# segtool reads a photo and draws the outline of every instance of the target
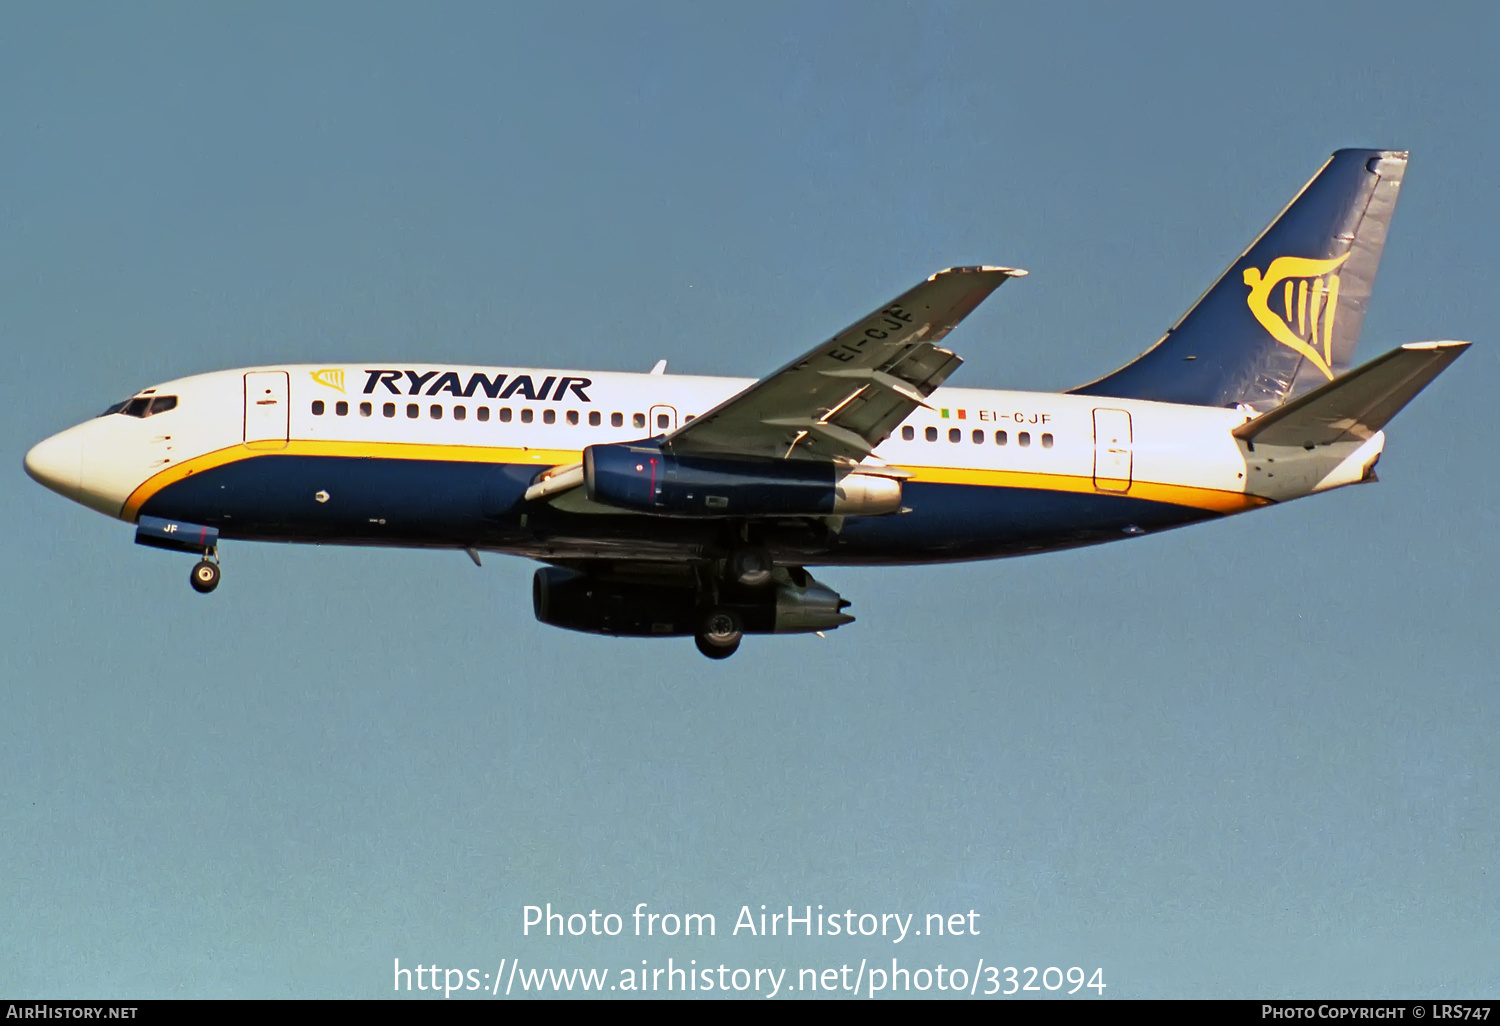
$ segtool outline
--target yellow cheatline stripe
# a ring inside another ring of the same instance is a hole
[[[1096,488],[1092,477],[1013,471],[959,468],[938,468],[907,466],[898,469],[910,471],[914,482],[974,485],[978,486],[1024,488],[1094,494],[1118,495],[1228,513],[1240,512],[1269,504],[1269,500],[1244,493],[1182,485],[1166,484],[1136,480],[1129,484],[1128,491]],[[1110,481],[1111,485],[1123,486],[1125,482]]]
[[[274,455],[324,456],[512,464],[535,464],[538,468],[578,462],[582,451],[554,449],[328,440],[291,440],[283,447],[272,451],[250,449],[241,443],[195,457],[161,471],[138,486],[125,502],[121,512],[122,518],[133,522],[144,504],[166,487],[200,472],[255,457]]]
[[[134,522],[142,506],[166,487],[203,471],[256,457],[284,455],[395,459],[533,465],[539,468],[575,463],[583,458],[580,450],[332,440],[290,440],[285,447],[272,452],[249,449],[242,443],[201,455],[157,473],[137,487],[123,505],[121,518]],[[1091,477],[1016,471],[908,466],[896,468],[912,472],[914,482],[1020,488],[1095,494],[1114,494],[1227,513],[1239,512],[1268,504],[1269,500],[1242,493],[1180,485],[1133,481],[1127,493],[1097,489]]]

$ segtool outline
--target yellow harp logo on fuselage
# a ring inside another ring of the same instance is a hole
[[[1349,258],[1347,253],[1340,257],[1324,260],[1295,257],[1277,257],[1264,272],[1252,267],[1243,272],[1243,282],[1251,288],[1246,303],[1256,319],[1276,341],[1309,359],[1330,381],[1333,377],[1331,351],[1339,294],[1339,276],[1334,272]]]
[[[345,392],[345,378],[343,369],[323,369],[310,372],[312,379],[319,384],[335,389],[341,392]]]

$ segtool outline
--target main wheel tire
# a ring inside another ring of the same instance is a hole
[[[720,647],[728,647],[738,644],[743,632],[743,625],[739,616],[730,609],[716,607],[711,609],[704,615],[699,633],[706,643]]]
[[[218,586],[221,575],[219,567],[215,564],[206,560],[202,560],[193,567],[190,578],[191,585],[196,592],[204,594],[211,592]]]
[[[695,636],[695,643],[700,653],[711,659],[718,660],[726,659],[735,653],[741,643],[737,640],[730,646],[719,646],[709,643],[702,635]]]
[[[774,564],[769,553],[765,549],[755,548],[744,548],[732,553],[728,561],[728,576],[745,587],[761,587],[771,580],[774,569]]]

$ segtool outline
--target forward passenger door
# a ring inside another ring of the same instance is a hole
[[[289,393],[288,374],[284,371],[250,372],[245,374],[244,399],[244,444],[251,449],[279,450],[287,447],[289,436]]]

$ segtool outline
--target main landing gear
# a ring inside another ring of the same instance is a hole
[[[725,578],[746,587],[758,588],[770,582],[775,568],[771,555],[765,549],[756,547],[745,547],[734,550],[727,559],[725,566]]]
[[[215,590],[220,581],[221,573],[215,552],[209,551],[192,569],[190,579],[191,587],[200,594],[206,594]]]
[[[717,660],[726,659],[737,651],[743,636],[743,625],[738,615],[732,611],[721,607],[710,609],[703,619],[695,640],[698,650],[708,658]]]
[[[769,585],[775,572],[775,565],[771,555],[766,549],[755,545],[737,543],[718,568],[699,582],[699,600],[702,613],[695,639],[698,650],[706,657],[717,660],[726,659],[736,652],[743,638],[744,624],[740,614],[732,608],[721,604],[720,593],[724,588],[737,593],[741,602]]]

